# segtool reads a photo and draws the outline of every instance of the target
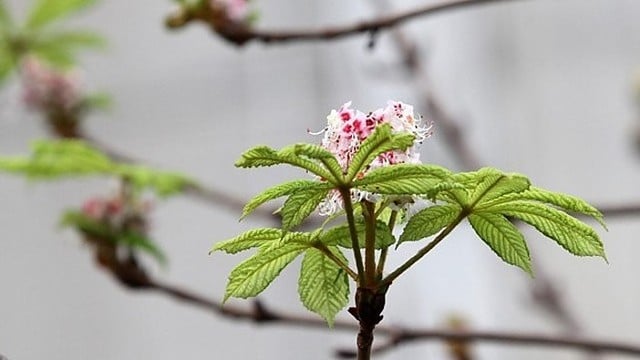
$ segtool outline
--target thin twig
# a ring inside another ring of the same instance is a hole
[[[377,354],[390,350],[402,344],[410,342],[440,340],[467,342],[495,343],[514,346],[538,346],[548,348],[571,348],[591,353],[615,353],[640,357],[640,347],[630,344],[614,342],[548,335],[530,334],[518,334],[488,331],[458,331],[436,330],[398,330],[389,337],[389,341],[374,348],[373,352]],[[337,355],[343,358],[355,358],[355,353],[350,350],[340,350]]]
[[[340,26],[331,26],[315,29],[273,30],[264,30],[247,28],[240,26],[220,26],[220,24],[210,24],[224,38],[238,45],[242,45],[250,41],[257,41],[265,43],[281,43],[297,41],[324,41],[333,40],[365,33],[374,33],[384,29],[391,28],[402,23],[413,19],[469,7],[501,2],[514,2],[520,0],[457,0],[444,2],[437,4],[428,4],[409,10],[390,15]],[[181,27],[190,21],[197,20],[206,22],[219,21],[216,17],[191,15],[185,13],[184,9],[179,12],[170,16],[167,21],[168,26],[174,28]]]
[[[219,302],[181,288],[155,280],[144,271],[136,261],[110,262],[104,269],[109,271],[120,284],[130,289],[137,290],[148,290],[169,296],[182,303],[196,306],[220,316],[262,324],[276,324],[299,327],[307,329],[312,328],[329,329],[325,321],[319,318],[276,311],[268,308],[259,301],[255,301],[252,308],[243,308],[235,306],[223,305]],[[376,333],[387,337],[389,341],[373,349],[377,353],[390,350],[406,342],[438,340],[461,341],[469,342],[473,341],[492,342],[508,345],[524,345],[550,347],[571,348],[584,351],[603,353],[618,353],[640,357],[640,346],[622,343],[579,338],[536,334],[515,334],[503,332],[477,331],[453,331],[430,329],[416,329],[385,326],[377,326]],[[334,330],[357,331],[358,327],[356,323],[352,321],[337,320],[334,324]],[[341,357],[352,357],[356,354],[349,350],[340,350],[336,354]]]

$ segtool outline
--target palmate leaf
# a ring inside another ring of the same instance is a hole
[[[306,308],[318,314],[326,320],[330,327],[334,325],[333,324],[336,314],[342,310],[347,305],[350,292],[347,273],[338,266],[319,250],[311,248],[305,251],[305,255],[303,259],[298,284],[298,290],[301,301]],[[329,250],[346,264],[348,261],[339,249],[330,246]]]
[[[27,19],[26,26],[29,29],[37,29],[68,16],[89,6],[94,4],[97,0],[37,0]]]
[[[111,160],[105,155],[81,141],[75,140],[61,140],[57,141],[36,141],[32,147],[32,153],[30,157],[0,157],[0,171],[23,175],[32,180],[54,180],[64,178],[84,176],[108,175],[121,177],[127,179],[135,188],[149,188],[154,190],[158,195],[165,196],[182,192],[188,185],[194,185],[193,181],[180,174],[160,171],[142,166],[116,163]]]
[[[268,251],[262,251],[244,261],[234,268],[229,277],[224,297],[224,302],[230,297],[246,298],[255,296],[262,292],[280,273],[283,269],[295,259],[295,258],[311,246],[309,244],[293,243],[289,243],[279,247],[273,247]]]
[[[260,228],[258,229],[253,229],[243,233],[231,239],[223,241],[217,243],[211,248],[210,253],[217,251],[223,251],[229,254],[234,254],[243,251],[263,246],[268,243],[272,243],[279,240],[283,237],[284,233],[281,229],[269,228]]]
[[[566,211],[587,215],[597,220],[606,230],[606,226],[603,215],[600,211],[583,200],[574,196],[550,191],[535,187],[530,187],[532,188],[522,194],[517,198],[525,200],[533,200],[545,203],[550,204]]]
[[[523,236],[514,225],[501,215],[492,213],[469,214],[468,219],[477,235],[505,262],[519,267],[529,274],[532,275],[531,260],[527,246]]]
[[[452,188],[451,190],[439,192],[436,197],[439,200],[458,204],[470,212],[481,207],[486,203],[498,198],[502,198],[508,195],[518,194],[523,192],[531,187],[529,179],[522,175],[518,174],[507,174],[493,168],[483,168],[477,171],[458,173],[452,176],[452,181],[463,188]]]
[[[352,160],[347,171],[346,179],[349,183],[370,164],[376,157],[385,152],[392,150],[405,150],[413,145],[415,138],[412,134],[406,133],[392,134],[391,126],[388,124],[383,124],[376,127],[373,133],[364,140]]]
[[[539,202],[520,200],[522,201],[514,201],[493,206],[487,209],[489,211],[502,214],[519,219],[534,227],[543,234],[555,241],[566,250],[575,255],[582,256],[599,256],[606,259],[603,245],[598,235],[593,228],[563,212]]]
[[[416,241],[434,235],[450,224],[460,215],[462,208],[457,204],[447,204],[443,205],[436,205],[423,209],[411,217],[407,223],[399,239],[398,244],[408,241]]]
[[[451,175],[449,171],[442,167],[434,165],[410,164],[397,164],[372,170],[362,178],[353,182],[353,187],[374,193],[386,195],[409,195],[428,194],[438,187],[440,191],[450,188],[461,186],[447,181]]]
[[[290,195],[282,207],[280,213],[282,217],[282,226],[284,230],[289,230],[301,224],[318,206],[327,195],[330,189],[321,187],[322,188],[313,187],[299,190]]]
[[[325,168],[317,162],[297,155],[290,150],[285,148],[284,152],[277,151],[267,146],[258,146],[244,152],[239,160],[235,164],[236,167],[244,168],[265,167],[282,164],[286,164],[301,168],[314,174],[334,184],[339,183],[337,179]]]
[[[285,196],[290,195],[295,192],[311,188],[318,188],[322,187],[326,188],[328,184],[312,180],[295,180],[280,184],[279,184],[265,190],[251,199],[244,207],[242,212],[241,219],[245,218],[247,216],[257,208],[266,202]]]
[[[345,224],[330,229],[325,232],[320,234],[319,238],[322,243],[329,246],[340,246],[346,248],[352,248],[352,244],[349,227]],[[384,249],[394,244],[396,240],[391,231],[385,222],[379,220],[376,222],[375,243],[375,249]],[[358,235],[360,249],[365,247],[365,233],[366,229],[365,220],[361,217],[356,219],[355,224]]]
[[[343,171],[335,156],[328,150],[320,146],[312,144],[299,143],[282,149],[281,153],[286,153],[290,151],[299,156],[302,156],[320,161],[329,172],[333,175],[336,180],[342,180],[343,176]]]

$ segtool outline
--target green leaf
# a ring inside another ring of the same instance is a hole
[[[349,227],[345,224],[330,229],[320,235],[320,241],[326,245],[331,246],[340,246],[346,248],[352,248],[352,244]],[[375,249],[383,249],[388,247],[395,243],[396,240],[391,231],[385,222],[378,220],[376,223],[376,228]],[[366,229],[365,220],[361,217],[356,219],[355,224],[359,242],[360,248],[365,248],[365,235]]]
[[[0,41],[0,85],[2,85],[7,78],[8,78],[15,66],[14,56],[10,53],[9,49]]]
[[[598,235],[593,228],[582,222],[561,211],[543,204],[531,201],[514,201],[493,206],[487,210],[493,212],[498,212],[507,216],[519,219],[534,227],[544,235],[554,240],[561,246],[572,254],[580,256],[598,256],[606,258],[604,247]]]
[[[318,206],[327,195],[330,189],[324,188],[307,188],[295,192],[286,200],[281,210],[282,222],[282,226],[284,230],[289,230],[301,224]]]
[[[62,226],[75,228],[87,234],[118,245],[122,245],[132,249],[140,251],[148,254],[155,258],[161,265],[166,265],[167,261],[167,257],[157,245],[150,239],[146,235],[130,231],[118,233],[116,230],[102,222],[91,218],[78,211],[66,211],[60,222]]]
[[[379,155],[388,151],[395,150],[399,150],[403,151],[412,146],[415,138],[412,134],[408,133],[392,134],[392,130],[390,124],[383,124],[376,127],[373,133],[363,142],[353,158],[347,172],[346,179],[349,183],[351,181],[369,165]]]
[[[111,97],[108,93],[99,92],[90,94],[83,99],[84,106],[90,109],[107,110],[111,107],[113,102]]]
[[[348,277],[345,271],[339,267],[319,250],[312,248],[306,251],[303,260],[298,285],[298,291],[302,302],[305,307],[323,317],[331,328],[338,312],[345,308],[348,303],[350,290],[349,288]],[[346,264],[348,261],[339,249],[333,247],[329,250]]]
[[[14,173],[23,174],[32,179],[53,179],[66,176],[77,176],[108,172],[113,166],[109,158],[80,141],[72,140],[66,140],[62,141],[37,141],[32,146],[32,153],[31,157],[0,157],[0,170]]]
[[[180,193],[189,186],[195,183],[183,175],[173,172],[160,171],[153,169],[137,165],[119,164],[115,164],[113,168],[109,173],[119,176],[127,180],[137,189],[150,188],[154,190],[159,196],[168,196]]]
[[[50,44],[51,46],[55,46],[72,50],[82,48],[104,48],[106,45],[106,40],[98,34],[89,30],[75,30],[71,31],[66,31],[48,32],[44,34],[36,40],[36,44]]]
[[[257,208],[266,202],[283,196],[290,195],[295,192],[315,187],[326,187],[327,184],[312,180],[295,180],[274,186],[265,190],[251,199],[243,208],[241,219],[245,218],[247,216]]]
[[[0,171],[21,174],[32,180],[51,180],[68,177],[104,175],[116,176],[126,178],[135,188],[152,188],[158,195],[165,196],[177,193],[194,184],[194,182],[180,174],[160,171],[136,165],[115,163],[99,151],[81,141],[72,140],[46,141],[42,140],[34,143],[32,147],[32,153],[30,157],[0,157]]]
[[[14,23],[11,16],[6,3],[5,0],[0,0],[0,34],[3,34],[8,30],[14,27]]]
[[[407,223],[399,240],[398,245],[403,242],[420,240],[435,234],[453,222],[459,216],[462,209],[458,204],[447,204],[445,205],[436,205],[423,209],[411,217]]]
[[[500,177],[496,183],[492,187],[490,191],[486,192],[482,199],[481,203],[486,203],[495,199],[499,199],[506,195],[522,193],[530,188],[531,184],[528,178],[519,174],[504,174],[504,176]],[[475,207],[478,208],[480,204]]]
[[[130,248],[144,252],[150,255],[156,259],[161,265],[166,265],[167,261],[167,257],[157,245],[151,240],[145,236],[145,235],[133,232],[125,232],[127,233],[119,234],[116,238],[116,243],[125,245]]]
[[[492,213],[469,214],[468,220],[478,236],[505,262],[519,267],[532,276],[531,260],[529,252],[523,236],[514,225],[501,215]]]
[[[361,179],[354,181],[353,187],[377,194],[391,195],[426,194],[432,192],[437,186],[441,190],[455,187],[460,185],[449,182],[445,182],[450,176],[450,172],[442,167],[434,165],[410,164],[399,164],[390,166],[378,168],[371,171]]]
[[[30,52],[38,58],[43,60],[57,68],[66,69],[72,68],[76,63],[76,58],[74,52],[68,48],[62,47],[52,43],[39,43],[30,48]]]
[[[333,154],[329,151],[321,146],[303,143],[299,143],[282,149],[280,152],[284,154],[290,151],[299,156],[304,156],[310,159],[314,159],[320,161],[329,172],[333,175],[336,180],[341,180],[343,176],[343,172],[342,168]]]
[[[558,207],[566,211],[588,215],[598,221],[603,228],[607,229],[603,215],[600,211],[583,200],[577,197],[566,194],[550,191],[535,187],[531,187],[530,190],[522,194],[521,199],[534,200],[550,204]]]
[[[30,29],[35,29],[40,28],[52,22],[63,18],[94,4],[97,0],[38,0],[29,15],[25,26]]]
[[[234,268],[229,277],[224,297],[224,302],[230,297],[246,298],[255,296],[262,292],[280,273],[283,269],[295,259],[299,255],[309,247],[309,245],[297,243],[290,243],[283,246],[272,248],[268,251],[259,252],[255,255],[244,261]]]
[[[335,184],[338,181],[326,169],[315,161],[300,157],[294,154],[288,148],[283,152],[279,152],[267,146],[258,146],[244,152],[239,160],[235,164],[236,167],[247,168],[272,166],[282,164],[287,164],[301,168]]]
[[[72,227],[87,233],[91,235],[106,239],[111,239],[113,242],[114,235],[112,230],[104,224],[89,217],[78,211],[68,211],[63,214],[59,224],[64,227]]]
[[[231,239],[216,243],[209,252],[211,253],[217,251],[223,251],[229,254],[234,254],[246,250],[263,246],[263,245],[277,241],[283,237],[284,233],[281,229],[269,228],[260,228],[258,229],[253,229],[243,233]]]

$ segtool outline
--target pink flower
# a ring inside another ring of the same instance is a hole
[[[93,197],[84,202],[82,206],[82,213],[86,216],[94,220],[105,224],[116,229],[124,230],[133,219],[138,230],[146,231],[146,217],[151,208],[151,201],[147,200],[137,201],[128,201],[124,199],[119,195],[107,197]]]
[[[211,0],[210,5],[215,9],[220,9],[224,11],[229,19],[235,22],[245,22],[249,19],[250,11],[247,0]]]
[[[69,111],[79,104],[81,100],[80,83],[78,74],[74,72],[63,72],[52,68],[41,62],[35,58],[29,57],[24,60],[21,65],[23,88],[24,86],[24,102],[30,108],[40,111]]]
[[[363,176],[372,169],[396,164],[409,163],[421,163],[417,149],[422,142],[432,134],[432,122],[423,123],[421,117],[414,114],[413,106],[397,101],[389,101],[385,108],[378,109],[366,114],[358,110],[351,109],[351,102],[347,102],[337,110],[332,110],[327,117],[328,126],[317,134],[325,134],[320,144],[335,155],[342,168],[346,171],[359,148],[364,140],[373,133],[376,127],[381,124],[390,124],[393,133],[409,132],[415,136],[414,145],[405,151],[396,150],[387,152],[380,155],[371,162],[359,176]],[[342,200],[338,191],[334,191],[319,205],[319,211],[321,215],[333,214],[342,207]],[[353,201],[360,201],[364,199],[375,202],[380,199],[380,195],[354,190],[352,194]]]

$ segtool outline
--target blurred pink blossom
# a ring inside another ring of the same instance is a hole
[[[229,19],[235,22],[245,22],[249,19],[250,11],[249,6],[247,0],[211,0],[210,5],[215,9],[220,9],[224,11]]]
[[[30,108],[34,110],[50,112],[51,111],[62,111],[66,112],[71,110],[81,102],[80,78],[77,72],[71,71],[63,71],[57,70],[32,57],[24,59],[21,65],[21,72],[24,91],[23,99],[26,105]]]

